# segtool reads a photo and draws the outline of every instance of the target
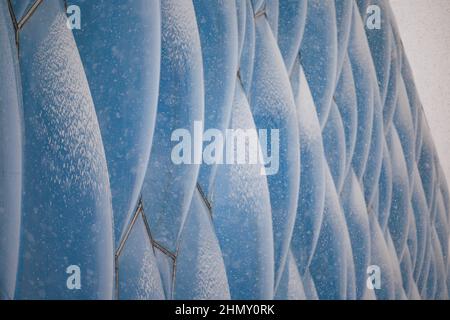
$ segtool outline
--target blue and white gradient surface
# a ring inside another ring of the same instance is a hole
[[[52,0],[0,0],[0,249],[0,299],[448,299],[450,294],[450,204],[447,184],[395,20],[388,0],[128,0],[124,1]],[[262,164],[176,164],[171,160],[173,130],[186,129],[192,133],[199,122],[206,129],[279,130],[279,171],[274,175],[261,175]],[[68,28],[66,7],[72,5],[80,6],[81,29]],[[381,29],[367,28],[367,7],[377,5],[381,11]],[[81,288],[69,287],[67,267],[79,266]],[[368,287],[368,267],[378,267],[382,281],[376,289]]]

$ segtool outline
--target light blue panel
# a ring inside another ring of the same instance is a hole
[[[23,120],[21,111],[22,105],[21,87],[18,67],[17,52],[12,21],[5,1],[1,1],[0,6],[0,77],[2,81],[0,88],[0,300],[13,298],[15,286],[18,261],[21,209],[22,175],[22,142]]]
[[[436,300],[448,300],[448,290],[447,285],[445,281],[441,281],[440,279],[445,279],[446,275],[446,264],[445,266],[446,260],[444,263],[443,249],[439,241],[437,233],[435,229],[433,229],[432,239],[433,241],[433,246],[435,258],[435,263],[434,263],[436,270],[436,286],[434,294],[432,298]]]
[[[413,272],[412,270],[416,260],[417,256],[418,239],[417,234],[418,232],[413,210],[411,210],[409,214],[410,214],[409,221],[409,225],[407,241],[407,246],[404,253],[403,257],[401,257],[401,267],[402,273],[407,272],[412,276],[408,276],[407,280],[403,281],[408,281],[413,278]],[[405,285],[405,291],[409,294],[411,287],[410,285],[407,290]],[[401,276],[405,279],[404,275]]]
[[[97,1],[79,0],[71,0],[67,3],[79,5],[81,12],[81,30],[73,30],[87,76],[100,125],[108,165],[113,205],[116,247],[120,243],[136,207],[148,164],[155,122],[158,97],[161,47],[160,30],[160,0],[140,0],[116,1],[106,0]]]
[[[347,299],[355,294],[350,289],[354,289],[354,285],[350,286],[348,280],[354,283],[354,265],[353,260],[349,261],[349,257],[353,257],[352,248],[349,234],[352,230],[348,229],[330,172],[327,166],[325,174],[326,179],[325,206],[322,225],[316,249],[309,269],[315,284],[319,299]]]
[[[262,165],[241,164],[219,166],[214,194],[213,221],[225,264],[232,299],[273,299],[274,275],[273,236],[270,201],[266,176],[261,174]],[[255,126],[251,112],[242,87],[237,83],[230,126],[231,129],[254,129]]]
[[[337,51],[337,81],[341,76],[342,69],[343,67],[344,61],[347,55],[348,42],[350,37],[351,27],[353,22],[354,12],[355,8],[353,0],[335,0],[336,21],[338,50]]]
[[[189,213],[180,238],[176,264],[176,271],[174,291],[174,298],[184,300],[226,300],[230,299],[230,295],[225,267],[218,241],[216,237],[209,212],[198,190],[196,190],[194,194]]]
[[[300,152],[298,124],[295,101],[291,90],[286,89],[291,87],[282,57],[265,16],[259,16],[256,20],[256,30],[255,61],[252,86],[250,97],[250,105],[257,129],[279,130],[279,156],[279,170],[267,176],[270,194],[270,199],[272,210],[273,229],[275,250],[275,287],[280,279],[290,244],[296,215],[300,178]],[[269,143],[268,152],[273,152]]]
[[[414,125],[412,117],[409,103],[405,86],[403,79],[400,79],[399,82],[398,92],[399,90],[397,106],[394,115],[394,123],[399,136],[400,141],[404,155],[407,167],[408,173],[408,177],[412,177],[413,171],[416,165],[415,142],[415,138]],[[413,181],[410,178],[410,188]]]
[[[23,105],[25,133],[24,138],[24,163],[20,266],[15,298],[23,299],[109,299],[113,297],[114,275],[113,229],[111,199],[106,160],[98,123],[88,84],[72,33],[66,26],[66,18],[62,1],[43,1],[20,33],[20,60],[23,91]],[[81,290],[69,290],[65,283],[70,275],[65,272],[70,265],[77,265],[81,272]]]
[[[384,141],[383,153],[383,157],[378,189],[378,204],[374,212],[378,219],[381,230],[386,230],[389,218],[392,199],[393,184],[392,181],[392,167],[390,153],[386,141]]]
[[[171,158],[172,148],[176,146],[177,142],[172,142],[171,137],[174,130],[181,129],[188,130],[192,138],[192,149],[194,149],[194,121],[203,122],[204,104],[203,68],[200,41],[193,4],[190,0],[161,0],[162,33],[161,70],[158,109],[154,139],[155,142],[152,147],[149,165],[142,192],[145,210],[152,232],[153,237],[168,249],[174,252],[176,242],[185,220],[196,184],[199,168],[199,164],[175,164]],[[192,163],[195,153],[202,150],[192,150]],[[201,125],[200,134],[204,131]]]
[[[359,110],[358,121],[367,117],[371,118],[371,124],[364,129],[370,132],[370,143],[366,146],[357,144],[356,153],[360,152],[364,155],[367,151],[367,159],[363,165],[364,156],[353,162],[356,174],[361,180],[362,166],[364,166],[362,180],[362,188],[364,195],[367,208],[373,208],[375,204],[382,167],[383,159],[383,151],[385,140],[383,122],[383,100],[380,95],[376,70],[372,57],[366,34],[362,31],[367,30],[365,24],[365,20],[361,20],[357,7],[354,7],[352,21],[353,21],[351,33],[352,38],[356,38],[351,51],[351,62],[357,66],[353,68],[355,83],[358,100],[358,106]],[[365,115],[360,111],[365,108],[372,109],[373,113],[370,117],[370,112]],[[359,86],[358,81],[362,80],[367,82],[367,87]],[[365,139],[358,131],[357,139]],[[364,76],[360,72],[360,67],[366,70]],[[361,124],[358,122],[358,128],[360,129],[364,122],[364,119]],[[368,143],[369,140],[364,140]],[[363,105],[365,103],[370,105]],[[358,45],[359,49],[355,46]]]
[[[160,275],[162,284],[164,290],[165,296],[167,300],[173,300],[173,284],[175,279],[174,266],[174,261],[173,257],[168,255],[156,247],[154,251]]]
[[[430,222],[427,218],[423,213],[428,211],[425,195],[422,186],[419,173],[417,167],[414,172],[413,181],[414,179],[414,187],[411,201],[415,218],[416,230],[417,249],[417,253],[413,271],[414,279],[417,281],[422,269],[424,261],[427,242],[427,237],[429,237],[430,231]]]
[[[363,26],[359,17],[355,17],[353,20],[348,50],[348,54],[352,69],[357,100],[357,122],[358,126],[356,144],[352,161],[353,167],[358,180],[362,178],[368,159],[371,143],[371,138],[373,130],[375,94],[374,91],[379,90],[369,69],[373,68],[373,64]]]
[[[272,31],[272,33],[275,39],[279,38],[278,37],[278,33],[279,13],[279,7],[280,5],[279,0],[269,0],[271,1],[264,0],[264,14],[269,24]]]
[[[243,48],[244,42],[245,33],[246,25],[246,12],[247,4],[246,0],[237,0],[235,1],[236,11],[237,32],[238,50],[238,59],[240,59]]]
[[[276,300],[305,300],[306,296],[305,294],[302,280],[297,268],[294,257],[291,251],[290,251],[287,258],[284,271],[277,290],[275,297]]]
[[[380,267],[380,272],[382,276],[382,285],[380,289],[375,291],[376,298],[380,300],[390,300],[395,298],[394,274],[389,251],[386,241],[384,238],[383,232],[377,220],[375,215],[371,214],[369,217],[370,233],[371,245],[370,252],[371,256],[370,261],[370,265],[375,265]]]
[[[370,147],[363,177],[362,182],[365,199],[367,208],[373,207],[376,200],[376,196],[378,191],[377,185],[378,186],[382,168],[383,156],[383,152],[385,140],[383,125],[382,110],[379,100],[378,92],[375,89],[374,94],[374,109],[373,120],[372,135],[370,143]],[[374,72],[373,74],[372,83],[376,83]]]
[[[367,286],[366,285],[367,275],[366,271],[370,261],[370,230],[368,214],[362,191],[354,173],[351,169],[345,181],[345,182],[342,192],[340,195],[342,205],[350,237],[355,268],[356,284],[356,298],[361,299],[364,297]]]
[[[390,233],[385,231],[384,238],[385,236],[390,261],[392,268],[393,273],[393,277],[394,293],[395,295],[393,299],[398,300],[404,300],[407,298],[404,289],[402,281],[402,272],[400,269],[400,263],[396,249]]]
[[[309,271],[309,269],[303,276],[302,280],[303,280],[304,289],[306,298],[308,300],[318,300],[319,298],[315,287],[314,282]]]
[[[324,125],[322,132],[323,143],[325,155],[324,155],[328,163],[337,191],[340,192],[345,178],[345,173],[346,161],[345,157],[346,153],[345,134],[343,122],[338,108],[335,102],[332,101],[328,118]]]
[[[242,50],[240,54],[239,75],[240,80],[246,94],[247,95],[249,94],[252,82],[254,65],[255,61],[255,25],[253,9],[251,4],[251,0],[246,0],[245,21],[245,30]]]
[[[443,256],[445,263],[447,263],[449,256],[449,224],[446,215],[445,203],[442,194],[442,192],[438,192],[437,199],[437,204],[435,208],[436,212],[436,215],[434,227],[435,228],[439,244],[441,247],[441,252]]]
[[[392,59],[392,52],[395,48],[395,44],[393,41],[393,36],[389,21],[391,20],[390,11],[388,11],[387,1],[381,0],[356,0],[357,6],[354,11],[359,10],[360,18],[365,24],[368,18],[367,9],[370,5],[378,5],[381,10],[381,28],[372,30],[365,28],[366,37],[370,47],[374,65],[375,64],[379,88],[382,103],[385,107],[384,111],[384,115],[385,120],[389,120],[385,124],[389,123],[390,114],[392,114],[394,106],[396,93],[396,77],[399,70],[399,65],[396,66],[395,59]],[[392,63],[386,63],[392,61]]]
[[[398,135],[394,127],[392,128],[387,139],[391,157],[392,169],[392,176],[393,186],[392,201],[388,225],[398,257],[401,257],[406,244],[409,219],[409,210],[411,210],[409,183],[407,172],[407,167],[404,158],[402,149]]]
[[[419,130],[420,118],[424,115],[419,96],[418,92],[416,88],[411,68],[408,60],[405,53],[403,51],[402,56],[402,60],[403,64],[402,66],[401,73],[405,87],[409,103],[410,109],[411,114],[414,125],[415,137],[420,143],[421,140],[421,130]],[[416,149],[416,156],[417,154],[417,148]],[[417,140],[415,145],[417,146]]]
[[[19,22],[26,13],[31,7],[36,0],[11,0],[11,2],[13,9],[17,22]]]
[[[335,8],[335,1],[312,0],[308,2],[306,25],[300,51],[301,64],[305,72],[315,103],[320,123],[322,128],[328,116],[331,106],[334,91],[336,86],[337,60],[337,55],[338,51],[337,44],[337,32]]]
[[[118,260],[118,271],[119,287],[118,298],[124,300],[163,300],[165,297],[160,275],[153,247],[145,226],[142,216],[139,214],[126,241],[125,245]]]
[[[215,1],[194,0],[194,5],[200,36],[204,70],[205,100],[205,115],[204,122],[205,130],[210,128],[224,131],[228,126],[230,119],[231,109],[234,95],[237,71],[238,71],[238,42],[236,8],[234,1],[213,0]],[[205,164],[201,166],[199,177],[199,182],[205,194],[210,196],[210,191],[215,178],[217,165],[211,165]]]
[[[356,143],[357,125],[357,106],[355,86],[350,62],[347,53],[344,58],[339,80],[335,91],[334,98],[340,114],[342,118],[345,136],[345,163],[346,161],[345,170],[346,174],[352,164],[352,160]]]
[[[252,6],[253,10],[253,14],[255,15],[259,13],[259,12],[263,12],[265,9],[266,0],[249,0]]]
[[[324,207],[325,195],[325,169],[326,161],[323,156],[324,152],[322,142],[322,138],[320,126],[312,96],[303,71],[298,69],[299,77],[299,84],[298,95],[296,96],[297,112],[299,127],[301,162],[304,170],[301,170],[300,186],[297,213],[291,247],[292,252],[296,260],[300,274],[303,276],[307,270],[315,250],[321,227]]]
[[[283,1],[283,0],[279,2],[279,10],[278,33],[277,41],[284,60],[287,71],[290,73],[293,67],[295,61],[298,56],[303,35],[305,29],[307,12],[307,0]]]
[[[413,275],[411,261],[411,257],[409,253],[409,250],[406,250],[403,258],[401,262],[401,269],[405,271],[402,274],[403,285],[405,289],[405,293],[408,299],[415,300],[420,300],[421,298],[416,284],[414,280]]]

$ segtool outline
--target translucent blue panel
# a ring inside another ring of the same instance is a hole
[[[334,98],[340,114],[342,118],[345,137],[345,143],[346,151],[345,150],[346,173],[351,165],[356,143],[357,124],[357,105],[355,87],[351,66],[347,53],[344,58],[339,80],[337,84],[336,91],[334,95]]]
[[[111,198],[105,154],[93,103],[86,78],[72,33],[66,26],[66,17],[62,1],[44,1],[24,27],[20,36],[20,60],[23,91],[23,107],[25,131],[23,148],[24,160],[21,241],[21,250],[16,299],[107,299],[112,298],[114,281],[113,272],[114,259]],[[67,268],[73,265],[80,267],[80,289],[69,290]]]
[[[376,32],[370,32],[374,30],[367,30],[366,37],[370,46],[374,64],[375,64],[380,94],[382,102],[385,106],[384,112],[386,121],[389,117],[389,114],[392,114],[393,108],[393,103],[395,103],[396,87],[396,82],[394,76],[399,70],[399,65],[395,59],[392,59],[392,53],[396,46],[393,40],[393,36],[389,21],[392,19],[391,12],[387,1],[381,0],[376,1],[376,3],[371,0],[357,0],[357,6],[354,11],[359,10],[363,21],[367,21],[368,17],[367,9],[370,5],[375,4],[379,6],[381,10],[381,25],[386,26],[376,30]]]
[[[257,129],[279,130],[279,155],[274,154],[279,160],[279,169],[267,176],[269,187],[272,212],[275,253],[275,284],[278,282],[284,269],[284,265],[290,244],[297,210],[297,205],[300,177],[300,155],[299,134],[296,107],[292,91],[286,89],[291,87],[282,57],[268,23],[264,16],[259,16],[256,20],[256,30],[255,61],[252,86],[250,97],[250,105]],[[272,152],[272,146],[268,142],[267,151]]]
[[[396,110],[394,116],[394,123],[397,130],[404,155],[407,167],[408,173],[408,177],[412,177],[412,172],[416,166],[415,159],[416,161],[415,146],[415,138],[414,125],[405,86],[403,79],[400,79],[399,82],[398,92],[399,90],[398,99]],[[412,183],[412,178],[410,182]]]
[[[426,216],[422,213],[427,211],[427,206],[425,196],[420,179],[419,173],[417,169],[415,169],[414,174],[414,187],[412,195],[412,205],[415,218],[416,232],[417,249],[413,272],[414,278],[417,281],[422,269],[424,262],[426,246],[427,246],[427,239],[430,233],[430,226],[429,222],[426,218]]]
[[[342,120],[339,110],[335,102],[332,101],[328,118],[324,125],[322,133],[325,156],[329,166],[338,193],[341,189],[345,176],[346,159],[345,158],[346,153],[345,136],[344,126]]]
[[[383,155],[382,166],[379,180],[378,193],[378,203],[377,210],[374,210],[375,215],[377,215],[378,220],[381,230],[386,230],[389,218],[391,205],[392,201],[392,191],[393,187],[392,180],[392,167],[390,155],[388,147],[385,140],[383,150]]]
[[[389,232],[384,234],[386,241],[390,262],[392,266],[393,275],[394,295],[394,299],[399,300],[403,300],[407,298],[404,289],[402,282],[402,272],[400,269],[400,263],[399,256],[396,251],[395,245]]]
[[[272,33],[275,39],[279,38],[278,37],[278,32],[279,10],[279,0],[269,0],[271,1],[264,0],[264,14],[269,24],[272,31]]]
[[[191,162],[195,163],[194,154],[202,152],[196,147],[194,132],[195,122],[203,122],[204,99],[202,55],[194,8],[191,1],[185,0],[162,0],[161,5],[162,32],[161,71],[157,119],[154,138],[155,142],[152,147],[150,160],[142,194],[148,219],[155,239],[173,252],[178,237],[185,219],[196,183],[199,168],[198,164],[175,164],[171,158],[172,149],[177,143],[171,141],[173,131],[179,129],[187,129],[191,135],[193,152]],[[196,131],[202,134],[203,126],[200,124]]]
[[[284,271],[276,292],[275,299],[280,300],[305,300],[306,296],[305,294],[302,280],[298,271],[294,256],[293,256],[291,251],[290,251],[287,258]]]
[[[176,263],[176,271],[174,293],[174,298],[184,300],[203,300],[207,299],[222,300],[230,299],[230,295],[224,263],[218,241],[216,237],[209,212],[198,190],[194,194],[189,213],[182,233],[180,239]]]
[[[142,216],[139,214],[126,241],[125,245],[118,260],[119,266],[118,274],[119,284],[118,299],[148,300],[160,300],[165,298],[163,288],[157,263],[152,245],[143,220]]]
[[[17,22],[18,22],[22,19],[25,14],[31,7],[36,1],[37,0],[11,0],[11,2],[13,9]]]
[[[405,271],[402,272],[402,277],[403,285],[405,289],[405,293],[408,299],[415,300],[420,300],[420,294],[419,294],[417,286],[412,275],[413,275],[412,271],[411,258],[409,251],[407,249],[401,263],[401,269]]]
[[[449,221],[446,215],[445,203],[441,192],[438,192],[437,199],[436,198],[437,204],[434,210],[436,210],[435,229],[439,245],[441,248],[441,254],[443,255],[443,259],[446,264],[449,259]]]
[[[409,211],[411,210],[410,197],[409,182],[407,172],[407,167],[404,158],[402,149],[398,135],[394,127],[392,128],[388,137],[387,136],[387,141],[390,151],[392,167],[392,178],[393,186],[392,201],[388,226],[397,252],[397,256],[401,257],[406,244],[409,219]]]
[[[326,167],[326,178],[325,207],[322,225],[316,249],[309,268],[316,287],[317,293],[320,299],[347,299],[354,295],[348,282],[354,282],[354,268],[352,248],[349,234],[352,230],[348,229],[329,169]]]
[[[161,45],[160,32],[160,0],[154,1],[143,0],[135,1],[103,0],[99,1],[71,0],[67,3],[79,5],[81,12],[81,30],[73,30],[86,73],[100,125],[108,165],[113,205],[116,247],[122,238],[136,206],[148,164],[156,116],[159,82]]]
[[[219,166],[216,181],[213,201],[214,205],[213,212],[213,221],[222,252],[225,265],[232,299],[273,299],[274,279],[273,232],[272,227],[271,210],[266,176],[261,175],[262,165],[227,165]],[[255,127],[252,115],[242,87],[238,84],[236,88],[230,128],[235,129],[251,129]]]
[[[237,0],[235,1],[236,11],[237,32],[238,52],[238,58],[242,57],[241,56],[242,51],[244,43],[245,30],[246,24],[246,7],[247,5],[246,0]]]
[[[319,121],[315,111],[315,107],[306,78],[302,70],[299,70],[300,78],[298,94],[296,98],[297,108],[297,115],[299,124],[301,162],[304,170],[301,170],[300,187],[297,213],[291,247],[294,255],[301,275],[305,273],[309,265],[317,243],[322,222],[325,196],[325,177],[324,173],[326,162],[323,156],[323,152],[322,138]]]
[[[383,158],[382,152],[384,147],[385,137],[383,127],[382,111],[378,94],[375,90],[374,95],[374,108],[373,121],[372,134],[368,156],[362,182],[367,207],[372,207],[374,202],[377,191],[377,187],[381,173]],[[374,82],[375,84],[375,78],[373,78]]]
[[[305,295],[307,300],[318,300],[319,298],[315,287],[314,282],[309,271],[309,269],[303,276],[302,280],[303,280],[304,289]]]
[[[357,133],[356,144],[352,161],[353,168],[358,179],[362,178],[367,162],[371,144],[371,136],[373,129],[375,90],[379,90],[374,81],[374,76],[371,70],[373,64],[363,27],[361,19],[356,16],[353,20],[348,50],[348,54],[352,69],[356,95],[357,99]]]
[[[425,194],[428,208],[432,207],[436,186],[433,184],[436,178],[436,174],[434,166],[435,157],[434,150],[434,146],[432,140],[431,134],[427,129],[423,133],[422,150],[417,164]],[[422,118],[423,126],[427,126],[426,120]]]
[[[157,248],[156,247],[154,251],[156,259],[161,278],[162,284],[164,290],[165,296],[167,300],[171,300],[173,297],[173,285],[175,277],[174,270],[174,261],[173,257],[168,255],[164,252]]]
[[[371,255],[370,264],[379,266],[382,277],[382,285],[380,289],[375,291],[376,298],[382,300],[390,299],[394,299],[395,295],[394,277],[393,268],[387,245],[383,233],[377,220],[375,215],[369,215],[369,219],[371,242],[371,246],[370,253]]]
[[[0,5],[0,77],[2,81],[0,88],[0,299],[12,299],[14,294],[16,274],[18,261],[21,207],[22,175],[22,139],[23,121],[21,111],[22,106],[21,89],[18,67],[17,51],[12,23],[6,2],[2,1]]]
[[[244,36],[243,47],[240,56],[239,77],[245,92],[248,96],[250,89],[253,75],[253,71],[255,59],[255,28],[254,15],[251,3],[251,0],[246,0],[245,21],[245,31]]]
[[[286,68],[289,73],[292,69],[294,62],[298,55],[306,23],[307,5],[307,0],[299,0],[297,1],[279,1],[279,10],[278,33],[278,45],[285,61]]]
[[[439,300],[448,300],[448,290],[447,285],[445,281],[439,281],[439,279],[445,279],[447,270],[446,269],[446,261],[444,261],[443,251],[437,234],[436,229],[433,229],[432,239],[433,243],[433,246],[435,261],[434,265],[435,267],[436,278],[435,289],[431,298]]]
[[[205,100],[205,117],[204,121],[205,130],[210,128],[217,129],[222,131],[227,128],[229,123],[237,73],[238,69],[238,45],[236,7],[234,1],[226,1],[212,0],[214,1],[194,0],[194,5],[200,36],[204,70]],[[214,181],[217,166],[205,164],[200,167],[199,182],[205,194],[210,195],[210,189]]]
[[[307,14],[307,21],[300,51],[301,62],[310,85],[312,94],[315,102],[320,123],[322,127],[328,116],[334,91],[336,84],[337,60],[337,36],[335,6],[335,1],[312,0],[308,1]]]
[[[348,43],[350,35],[351,26],[353,22],[352,17],[356,15],[354,15],[354,10],[358,9],[354,5],[354,1],[350,0],[340,0],[335,2],[336,17],[337,39],[338,46],[337,53],[337,79],[339,79],[342,71],[344,60],[347,54]]]
[[[349,230],[350,239],[352,247],[353,259],[355,266],[356,288],[356,298],[361,300],[364,296],[367,288],[366,283],[367,275],[366,271],[370,260],[370,231],[368,214],[364,199],[364,197],[359,184],[352,169],[346,179],[340,196],[344,214],[345,214],[346,223]]]

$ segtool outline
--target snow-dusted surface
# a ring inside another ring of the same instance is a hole
[[[161,22],[135,32],[132,25],[143,26],[131,14],[133,10],[149,18],[137,0],[122,2],[120,32],[109,32],[100,20],[112,18],[115,12],[101,10],[113,0],[96,1],[101,17],[84,15],[85,29],[94,24],[102,29],[98,41],[74,36],[65,26],[63,1],[41,1],[20,30],[16,49],[9,10],[0,4],[0,18],[11,24],[7,35],[12,54],[4,54],[7,60],[19,56],[21,87],[14,88],[13,62],[0,63],[0,78],[10,79],[8,87],[0,87],[0,111],[0,129],[10,123],[23,130],[23,144],[0,135],[0,147],[23,152],[23,167],[10,159],[14,152],[0,152],[0,170],[20,172],[24,191],[15,197],[4,196],[14,183],[0,177],[0,225],[20,226],[20,239],[4,236],[0,242],[0,295],[19,299],[30,298],[208,299],[213,298],[256,299],[448,299],[450,291],[449,265],[450,203],[448,189],[405,54],[388,0],[376,0],[383,15],[383,27],[375,30],[366,27],[367,9],[375,0],[256,0],[228,1],[225,10],[222,1],[204,0],[161,0]],[[177,165],[171,158],[173,130],[184,128],[195,132],[195,121],[213,124],[219,128],[280,130],[280,147],[269,148],[280,164],[278,174],[260,175],[260,164],[221,165],[198,180],[199,165]],[[137,68],[148,75],[151,102],[158,101],[154,139],[128,139],[124,151],[117,147],[129,133],[127,126],[153,128],[148,108],[127,108],[129,94],[136,89],[132,79]],[[132,37],[132,33],[161,39],[161,45],[149,46],[149,58],[161,78],[135,60],[144,44]],[[151,147],[150,162],[133,173],[139,181],[146,180],[141,192],[140,182],[117,183],[112,172],[127,173]],[[117,105],[119,111],[131,116],[117,136],[108,131],[117,125],[102,126],[102,118],[125,119],[106,107],[109,117],[98,106]],[[65,290],[67,265],[77,263],[83,278],[80,292]],[[124,221],[123,240],[114,246],[112,212],[118,221]],[[113,185],[121,195],[138,189],[122,209],[110,205],[118,198]],[[376,291],[370,286],[370,270],[379,270],[382,281]],[[96,61],[106,61],[110,56],[119,60],[99,73]],[[100,82],[121,84],[104,87],[106,96],[93,94]],[[9,214],[20,204],[21,224]],[[128,154],[119,160],[110,157],[107,140],[117,155]],[[210,39],[227,41],[221,53]],[[17,285],[3,280],[17,271]],[[131,221],[118,218],[127,215],[127,207],[133,213]],[[23,108],[13,100],[22,96]],[[101,41],[106,51],[94,49]],[[13,11],[18,19],[21,11],[15,6]],[[134,157],[127,149],[139,150]],[[9,49],[6,40],[0,50]],[[14,261],[18,251],[19,267]]]
[[[450,63],[448,56],[450,49],[450,1],[446,0],[391,0],[391,6],[395,15],[404,47],[412,69],[416,84],[440,159],[448,181],[450,180]]]

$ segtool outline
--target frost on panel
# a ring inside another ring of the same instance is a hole
[[[309,266],[313,254],[315,250],[322,222],[325,197],[325,171],[326,161],[323,157],[323,149],[322,138],[319,121],[315,111],[315,107],[308,84],[302,69],[298,69],[299,78],[298,93],[296,97],[297,113],[299,128],[301,163],[302,167],[300,181],[300,186],[297,211],[291,246],[292,253],[296,259],[299,271],[303,275]]]
[[[119,299],[128,300],[161,300],[165,298],[164,292],[157,263],[153,248],[142,217],[140,213],[126,241],[125,246],[119,258],[119,272],[118,276],[119,282]]]
[[[24,153],[24,163],[21,240],[21,251],[16,298],[30,298],[49,299],[112,298],[113,288],[113,245],[111,200],[106,162],[98,123],[88,85],[74,39],[66,24],[64,9],[60,2],[47,1],[42,3],[21,31],[21,44],[20,57],[23,91],[23,110],[25,122]],[[83,276],[80,290],[67,290],[66,284],[67,276],[66,269],[72,265],[77,265]]]
[[[238,42],[236,8],[235,1],[211,0],[207,1],[201,0],[193,0],[200,36],[205,79],[204,83],[205,89],[205,115],[204,122],[205,130],[211,128],[221,130],[226,129],[229,122],[238,67]],[[217,165],[202,165],[200,171],[198,180],[201,187],[205,194],[209,196],[215,179]]]
[[[196,190],[192,201],[190,210],[182,233],[180,239],[176,264],[176,269],[174,293],[174,298],[184,300],[204,300],[208,299],[217,300],[225,300],[230,299],[230,295],[227,277],[221,250],[212,225],[210,214],[198,190]]]
[[[142,194],[149,222],[154,238],[168,249],[174,252],[176,242],[186,217],[197,180],[199,164],[173,164],[171,157],[172,148],[177,143],[171,141],[173,131],[177,129],[186,129],[193,134],[195,121],[203,122],[204,101],[203,78],[202,56],[194,9],[191,1],[183,0],[161,0],[162,37],[161,68],[158,108],[154,138],[155,142],[152,147],[149,165],[143,187]]]
[[[261,175],[261,165],[243,164],[218,166],[217,181],[215,185],[213,203],[213,221],[225,264],[232,299],[273,299],[274,279],[273,232],[269,193],[266,176]],[[246,97],[241,86],[238,83],[236,87],[230,129],[256,129]]]
[[[114,217],[116,248],[121,240],[137,205],[149,159],[156,116],[159,83],[161,47],[160,42],[160,1],[137,0],[129,1],[107,0],[95,1],[71,0],[67,3],[80,6],[82,29],[73,31],[87,77],[100,126],[109,171]]]
[[[293,94],[283,60],[270,26],[263,16],[258,16],[255,21],[256,27],[255,62],[251,92],[249,97],[251,110],[254,120],[257,129],[278,129],[280,138],[279,149],[279,169],[275,174],[267,176],[272,212],[275,258],[275,286],[279,280],[283,271],[292,235],[297,208],[300,177],[300,152],[298,124],[296,108]]]
[[[335,5],[334,1],[313,0],[308,2],[307,9],[307,17],[305,29],[300,50],[301,63],[305,71],[305,74],[310,86],[312,95],[317,109],[317,113],[321,126],[323,126],[327,118],[331,107],[331,103],[336,81],[337,51],[337,37]]]
[[[283,273],[279,284],[276,291],[275,298],[277,300],[305,300],[306,298],[302,279],[298,271],[294,256],[290,250],[286,261],[285,268]]]

